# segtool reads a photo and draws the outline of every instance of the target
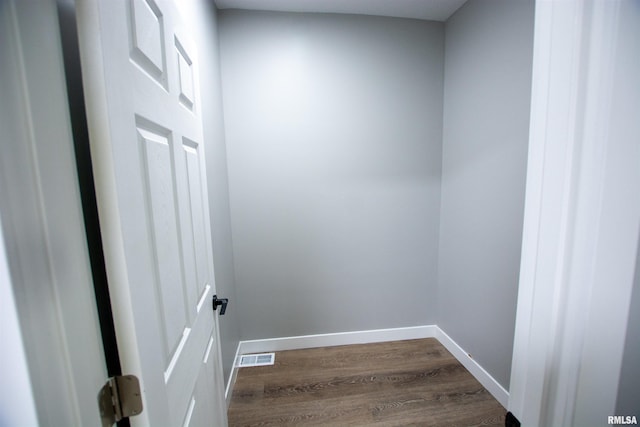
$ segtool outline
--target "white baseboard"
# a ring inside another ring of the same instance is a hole
[[[232,394],[233,388],[236,382],[238,371],[237,362],[239,357],[242,353],[239,352],[241,347],[239,342],[238,344],[234,358],[234,362],[229,379],[226,386],[225,393],[225,397],[227,408],[228,409],[230,405],[231,401]]]
[[[438,326],[435,338],[446,348],[493,396],[503,407],[508,408],[509,392],[502,387],[494,378],[451,338],[443,331]]]
[[[350,332],[274,338],[259,340],[240,341],[236,353],[236,361],[239,355],[319,347],[370,343],[427,338],[437,338],[457,360],[506,408],[508,403],[509,393],[485,370],[477,362],[443,331],[436,325],[421,326]],[[234,366],[227,385],[225,395],[228,406],[230,402],[233,386],[237,377],[238,368]]]
[[[385,329],[324,334],[288,337],[259,340],[242,341],[239,343],[240,349],[240,354],[245,354],[288,350],[319,347],[360,344],[435,337],[437,327],[434,325],[423,326]]]

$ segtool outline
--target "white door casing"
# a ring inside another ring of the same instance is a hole
[[[637,115],[640,90],[638,50],[640,11],[637,2],[588,0],[563,2],[539,1],[536,5],[530,140],[522,256],[510,391],[509,408],[524,425],[588,426],[605,424],[608,416],[617,415],[615,409],[634,274],[640,226],[640,198],[636,187],[640,181],[640,128]]]
[[[0,5],[0,198],[0,247],[6,250],[6,272],[0,275],[0,336],[2,343],[0,378],[3,386],[0,395],[0,426],[98,426],[100,419],[96,396],[107,375],[103,352],[82,212],[65,80],[61,37],[55,1],[1,0]]]
[[[211,308],[211,298],[215,291],[200,108],[196,50],[174,4],[164,0],[93,1],[78,2],[79,38],[97,198],[114,319],[123,373],[137,375],[141,381],[145,409],[141,415],[131,418],[132,425],[225,425],[219,339],[216,317]]]

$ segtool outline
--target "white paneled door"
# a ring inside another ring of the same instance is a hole
[[[77,2],[83,73],[97,196],[113,312],[123,373],[138,375],[143,388],[144,412],[130,419],[133,425],[172,426],[221,426],[226,424],[216,313],[212,311],[211,300],[215,290],[207,194],[196,48],[189,39],[189,29],[170,0],[93,0]]]

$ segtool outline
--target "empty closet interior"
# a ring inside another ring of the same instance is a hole
[[[364,15],[278,12],[226,9],[214,11],[218,32],[211,37],[220,56],[208,64],[211,75],[202,77],[204,94],[211,93],[207,80],[220,73],[222,104],[205,99],[205,139],[215,140],[209,150],[217,292],[230,297],[232,306],[220,324],[226,381],[230,376],[238,341],[428,325],[437,325],[465,350],[505,389],[509,387],[521,246],[529,127],[534,1],[468,1],[444,22]],[[223,111],[224,123],[206,120],[207,113]]]

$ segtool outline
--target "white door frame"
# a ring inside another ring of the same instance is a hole
[[[0,424],[53,426],[70,425],[98,425],[100,418],[96,397],[99,389],[106,379],[106,370],[97,315],[82,212],[67,99],[62,50],[55,2],[7,0],[0,2],[0,111],[0,150],[0,207],[3,245],[8,266],[8,282],[3,278],[2,289],[10,289],[15,299],[14,310],[20,325],[17,332],[15,322],[8,333],[18,333],[24,346],[22,358],[17,338],[8,350],[0,352],[1,366],[12,368],[11,360],[27,365],[30,389],[22,382],[18,391],[4,383],[8,395],[2,394],[2,409],[7,401],[28,410],[16,424],[9,421],[10,413],[0,413]],[[3,290],[2,311],[5,316],[5,304],[12,304],[11,300],[5,300]],[[6,324],[3,316],[2,337],[4,342]]]
[[[606,415],[614,415],[635,266],[640,212],[639,184],[640,133],[636,124],[638,104],[628,106],[632,111],[622,111],[622,121],[611,112],[616,103],[634,102],[612,98],[619,71],[616,67],[624,55],[632,54],[620,35],[621,1],[559,1],[539,0],[536,5],[530,138],[521,267],[510,393],[509,409],[526,426],[559,425],[569,426],[602,425],[607,422]]]
[[[18,314],[14,296],[9,266],[6,254],[6,247],[0,217],[0,301],[2,301],[2,310],[0,310],[0,335],[2,339],[3,349],[0,366],[0,376],[5,384],[9,384],[13,386],[0,388],[0,424],[9,426],[14,425],[25,425],[32,426],[37,425],[37,416],[32,386],[30,381],[28,363],[20,327]]]

